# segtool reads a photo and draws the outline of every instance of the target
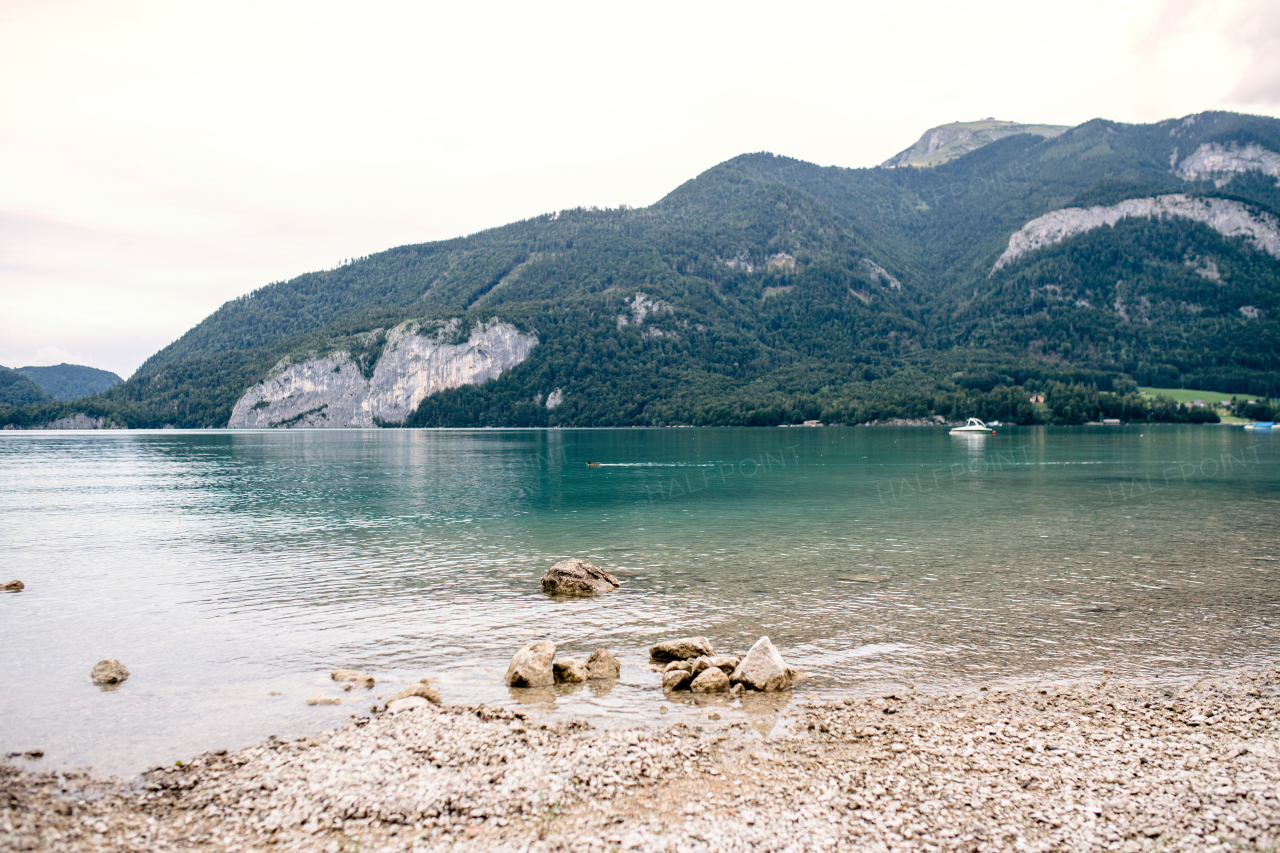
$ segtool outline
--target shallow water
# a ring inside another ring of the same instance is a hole
[[[601,722],[655,720],[664,703],[676,716],[707,713],[688,702],[663,700],[644,650],[661,637],[704,633],[720,651],[741,652],[760,634],[769,634],[791,664],[811,676],[803,691],[831,695],[887,689],[972,689],[984,683],[1056,681],[1109,671],[1130,679],[1179,678],[1274,664],[1279,650],[1280,559],[1277,523],[1280,439],[1228,427],[1002,428],[996,436],[957,438],[940,428],[0,433],[0,573],[27,582],[23,593],[0,593],[0,642],[9,671],[0,698],[0,751],[45,750],[42,766],[85,766],[122,775],[197,753],[337,725],[409,680],[435,678],[448,702],[526,703],[545,713],[589,715]],[[507,690],[500,680],[512,652],[526,641],[546,637],[570,657],[607,645],[624,663],[622,683],[529,695]],[[591,600],[556,601],[541,594],[537,578],[554,560],[586,558],[622,576],[622,590]],[[117,689],[99,689],[88,681],[92,664],[105,656],[124,660],[133,676]],[[384,683],[346,694],[327,677],[334,667],[368,669]],[[340,695],[343,705],[307,707],[306,697]],[[723,707],[725,715],[771,710],[763,707]]]

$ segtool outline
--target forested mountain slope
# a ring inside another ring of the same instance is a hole
[[[62,363],[54,366],[32,366],[17,368],[19,372],[37,384],[42,391],[56,399],[66,401],[73,400],[103,392],[118,384],[122,381],[119,376],[112,372],[87,366]]]
[[[1280,281],[1280,120],[1224,113],[1207,113],[1148,126],[1093,120],[1052,138],[1015,134],[933,168],[859,169],[824,167],[769,154],[746,154],[711,168],[648,208],[562,211],[457,239],[392,249],[336,268],[269,285],[227,304],[144,364],[131,379],[88,402],[0,409],[7,423],[31,425],[76,411],[130,426],[534,425],[773,424],[814,418],[847,423],[897,417],[984,415],[1023,420],[1077,420],[1122,402],[1108,393],[1141,385],[1186,386],[1264,397],[1278,378],[1276,289]],[[1035,390],[1051,391],[1048,413],[1026,403]]]

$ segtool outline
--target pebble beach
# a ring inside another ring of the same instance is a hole
[[[295,741],[270,740],[238,752],[204,754],[125,782],[7,767],[0,771],[0,830],[6,850],[41,851],[551,851],[912,851],[1274,850],[1280,842],[1280,671],[1270,670],[1167,685],[1122,683],[1103,678],[1035,688],[980,688],[965,695],[906,693],[831,701],[797,691],[775,711],[746,718],[707,698],[703,723],[616,729],[500,708],[417,703]]]

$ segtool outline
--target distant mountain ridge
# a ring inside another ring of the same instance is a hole
[[[29,378],[47,394],[58,400],[69,401],[104,392],[123,381],[121,377],[112,372],[87,366],[62,363],[54,366],[32,366],[16,368],[18,372]]]
[[[937,166],[1006,137],[1024,133],[1051,139],[1071,128],[1063,125],[1025,124],[988,118],[970,122],[957,122],[932,128],[926,131],[915,144],[883,162],[880,168],[893,168],[905,166],[922,167]]]
[[[212,427],[244,426],[579,426],[843,423],[938,416],[1077,423],[1096,416],[1189,417],[1124,395],[1140,384],[1266,396],[1280,375],[1280,231],[1280,120],[1212,111],[1142,126],[1097,119],[1053,135],[1018,131],[927,168],[829,168],[767,153],[744,154],[708,169],[647,208],[562,210],[452,240],[397,247],[333,269],[271,284],[229,302],[151,358],[126,382],[85,400],[0,408],[0,423],[19,428],[80,415],[106,425]],[[1046,396],[1047,412],[1028,403],[1033,394]]]

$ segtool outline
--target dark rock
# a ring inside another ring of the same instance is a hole
[[[20,580],[14,580],[0,585],[0,591],[20,591],[25,588],[25,584]]]
[[[650,652],[651,657],[657,660],[685,660],[714,655],[714,651],[706,637],[688,637],[673,640],[663,641],[651,647]]]
[[[563,660],[553,662],[553,675],[556,683],[580,683],[588,680],[588,667],[580,661],[572,660]]]

